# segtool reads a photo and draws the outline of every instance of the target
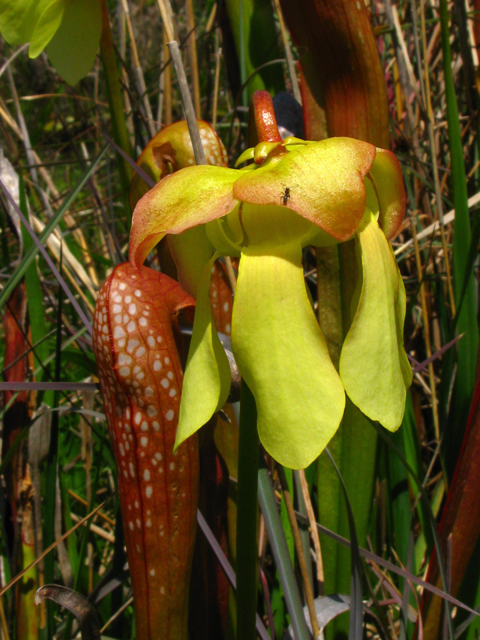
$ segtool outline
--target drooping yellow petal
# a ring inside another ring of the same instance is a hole
[[[364,177],[370,169],[375,158],[376,148],[368,143],[348,138],[331,138],[318,142],[309,142],[287,153],[279,160],[275,157],[254,171],[243,173],[234,184],[233,193],[235,198],[244,202],[266,205],[282,205],[291,209],[320,227],[329,234],[338,240],[347,240],[354,232],[364,213],[366,200]]]
[[[230,390],[231,375],[227,357],[218,337],[213,321],[210,302],[210,277],[213,264],[219,254],[215,254],[205,266],[198,286],[195,315],[192,337],[185,372],[179,414],[179,419],[175,445],[175,450],[190,436],[203,426],[212,416],[219,409],[225,404]]]
[[[355,316],[344,343],[340,360],[340,375],[347,394],[358,408],[371,419],[378,421],[386,428],[394,432],[400,425],[404,414],[406,391],[412,380],[410,368],[403,347],[403,325],[405,314],[405,290],[391,248],[373,215],[367,211],[356,233],[363,272],[361,291]]]
[[[223,216],[233,210],[237,204],[232,194],[232,185],[239,175],[239,171],[222,167],[200,165],[180,170],[166,177],[140,199],[135,208],[132,223],[129,258],[133,266],[141,266],[150,251],[166,233],[175,234]]]
[[[326,343],[317,322],[307,295],[303,274],[301,244],[297,241],[286,245],[251,247],[245,249],[241,257],[233,312],[232,331],[232,345],[240,371],[253,393],[257,404],[259,437],[266,450],[283,465],[294,469],[305,468],[320,454],[336,431],[342,418],[345,404],[345,396],[340,379],[330,359]]]
[[[395,155],[391,152],[383,149],[377,149],[375,160],[371,168],[369,173],[375,185],[377,193],[379,208],[379,223],[387,239],[392,238],[397,232],[404,218],[406,209],[406,196],[401,167],[399,162]]]

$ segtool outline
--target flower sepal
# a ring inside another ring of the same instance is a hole
[[[340,375],[347,394],[356,406],[370,419],[379,421],[387,430],[394,431],[401,425],[404,413],[406,392],[412,381],[412,372],[403,345],[403,327],[406,303],[405,289],[391,247],[372,212],[367,209],[356,232],[357,254],[361,269],[362,277],[356,286],[358,302],[354,318],[343,345],[340,360]]]

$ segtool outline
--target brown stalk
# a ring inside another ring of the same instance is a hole
[[[163,83],[163,98],[164,112],[165,114],[163,120],[164,125],[168,125],[172,123],[173,119],[172,112],[172,89],[171,68],[171,64],[166,64],[162,77],[164,78]],[[170,53],[167,45],[168,39],[166,31],[163,29],[163,57],[165,61],[170,59]]]
[[[416,221],[414,216],[411,217],[411,228],[414,241],[416,265],[417,266],[418,276],[421,281],[420,292],[422,312],[424,327],[424,336],[427,358],[430,358],[432,354],[431,348],[430,329],[427,305],[426,288],[425,282],[422,273],[422,266],[421,259],[416,231]],[[435,378],[434,374],[433,363],[430,363],[428,367],[431,393],[432,397],[432,407],[435,435],[437,441],[440,437],[439,421]]]
[[[127,129],[130,136],[133,137],[134,133],[134,128],[132,110],[129,93],[129,80],[127,71],[125,65],[122,63],[122,73],[123,95],[125,105],[126,121]],[[126,32],[125,15],[121,1],[118,5],[119,36],[119,54],[121,59],[125,61],[126,55]]]
[[[298,559],[298,562],[302,578],[303,587],[311,621],[314,639],[318,636],[320,630],[318,624],[315,608],[313,591],[310,583],[306,561],[292,499],[291,496],[283,467],[277,463],[276,468],[281,485],[286,508],[294,539],[294,544]]]
[[[101,633],[103,634],[110,624],[116,620],[129,606],[133,604],[133,596],[132,596],[125,602],[105,624],[101,629]]]
[[[288,38],[282,11],[279,0],[274,0],[283,44],[287,65],[288,72],[294,97],[302,105],[302,101],[299,84],[294,62]]]
[[[70,489],[67,489],[67,493],[81,504],[84,506],[88,506],[89,503]],[[102,512],[98,512],[98,517],[102,519],[110,525],[110,526],[115,527],[115,521],[111,518]]]
[[[316,558],[317,580],[319,595],[324,595],[324,575],[322,555],[320,542],[315,515],[312,504],[305,475],[305,471],[303,469],[298,471],[308,517],[310,532],[314,546]]]
[[[216,127],[218,104],[219,83],[220,77],[220,71],[222,52],[222,48],[218,47],[218,43],[217,41],[216,64],[215,68],[214,91],[213,109],[212,120],[212,125],[215,130]]]
[[[3,600],[0,596],[0,618],[2,631],[4,639],[5,640],[10,640],[10,638],[7,621],[5,615],[5,613],[3,604]]]
[[[437,158],[437,150],[436,141],[433,128],[434,124],[434,117],[431,100],[431,93],[429,73],[429,60],[427,54],[426,27],[425,18],[425,1],[421,0],[421,24],[422,42],[424,66],[424,77],[427,115],[427,124],[433,172],[437,211],[440,227],[447,279],[447,288],[452,314],[455,315],[455,306],[451,274],[448,249],[445,235],[442,193],[440,185]]]
[[[96,535],[113,544],[115,541],[115,536],[112,534],[106,531],[97,525],[93,524],[89,524],[89,530]],[[72,512],[70,514],[73,522],[79,522],[81,518],[77,515]],[[84,526],[87,526],[87,523],[84,523]],[[93,561],[93,555],[92,558]]]
[[[198,70],[198,62],[196,42],[196,27],[194,18],[193,1],[191,0],[185,0],[186,18],[187,22],[188,36],[187,44],[188,50],[188,56],[190,65],[193,99],[197,119],[201,119],[200,86]]]
[[[156,128],[154,124],[153,117],[144,78],[143,72],[139,58],[129,10],[128,0],[122,0],[122,5],[129,34],[130,40],[130,45],[132,53],[135,73],[136,74],[139,94],[144,106],[147,119],[147,127],[152,138],[156,132]]]
[[[25,575],[30,569],[34,567],[45,558],[46,555],[56,548],[59,543],[63,541],[104,507],[110,501],[114,494],[112,494],[91,512],[53,543],[39,555],[36,559],[9,581],[7,585],[0,590],[0,598]]]

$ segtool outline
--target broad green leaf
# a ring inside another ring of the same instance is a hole
[[[343,478],[349,497],[355,521],[359,545],[363,547],[366,543],[372,503],[377,437],[369,422],[347,397],[345,412],[339,429],[327,447],[341,469]],[[347,538],[350,537],[347,512],[341,496],[340,482],[328,457],[323,453],[317,461],[317,482],[319,522],[324,526]],[[348,549],[326,536],[321,536],[321,544],[324,569],[326,592],[339,593],[349,593],[351,576],[350,571],[350,554]],[[348,631],[348,618],[344,616],[337,621],[336,628]]]
[[[75,0],[67,3],[61,24],[48,45],[47,50],[48,55],[57,72],[72,86],[88,74],[94,63],[99,45],[102,28],[102,16],[100,0]]]
[[[199,165],[180,170],[167,176],[139,200],[134,212],[130,240],[130,261],[137,266],[141,265],[150,251],[166,233],[178,234],[192,227],[223,216],[233,210],[237,203],[232,194],[232,186],[239,175],[239,171],[222,167]]]
[[[399,448],[405,456],[406,461],[411,466],[418,478],[424,478],[425,472],[415,415],[410,392],[407,392],[405,413],[402,425],[401,434],[403,441],[403,446],[400,445]],[[427,550],[429,556],[434,544],[431,525],[429,521],[429,515],[427,511],[423,500],[416,500],[416,507],[421,527],[421,535],[422,541],[416,540],[416,550],[420,547]],[[411,495],[416,497],[420,494],[420,490],[412,475],[408,474]],[[414,554],[413,561],[419,567],[422,563],[424,558],[424,554]],[[396,438],[392,442],[397,443]],[[399,461],[398,456],[395,457]]]
[[[16,46],[23,44],[30,41],[36,25],[40,17],[47,7],[51,4],[52,0],[2,0],[0,7],[0,31],[4,39],[11,45]]]
[[[226,5],[234,42],[240,65],[240,81],[243,83],[250,79],[243,95],[249,100],[255,90],[265,89],[274,94],[285,90],[285,85],[282,67],[278,64],[273,66],[265,64],[270,61],[277,60],[282,57],[278,47],[278,38],[271,3],[267,0],[227,0]],[[235,94],[241,89],[238,85],[232,88]]]
[[[297,242],[286,245],[252,247],[244,250],[241,257],[232,320],[232,344],[237,363],[256,400],[258,415],[258,429],[260,440],[270,454],[283,465],[294,469],[305,468],[320,454],[336,431],[344,412],[345,396],[340,379],[330,359],[325,341],[317,322],[307,295],[303,274],[301,244]]]
[[[340,359],[340,374],[347,393],[356,406],[372,420],[377,420],[386,428],[393,431],[400,427],[405,408],[406,390],[412,381],[412,372],[403,349],[403,324],[405,313],[405,295],[398,269],[389,244],[371,213],[367,213],[357,231],[357,235],[363,270],[362,288],[355,317],[345,340]]]
[[[341,426],[343,444],[341,458],[342,476],[346,486],[354,517],[359,546],[366,544],[368,528],[373,499],[374,477],[372,470],[375,466],[377,438],[376,433],[367,419],[355,405],[348,398]],[[349,568],[351,563],[350,550],[342,545],[337,545],[336,584],[339,593],[349,593],[351,576]],[[345,537],[350,538],[347,511],[344,505],[340,503],[338,532]],[[349,446],[344,446],[347,441]]]
[[[216,253],[204,267],[198,288],[196,309],[191,343],[188,356],[183,384],[179,415],[179,419],[175,445],[175,450],[191,435],[199,429],[212,417],[213,413],[221,408],[226,402],[230,389],[230,367],[224,350],[221,344],[214,326],[210,302],[210,276],[214,261],[218,257]]]
[[[52,0],[39,17],[31,37],[29,52],[29,58],[36,58],[44,49],[53,37],[60,26],[66,6],[66,0]]]

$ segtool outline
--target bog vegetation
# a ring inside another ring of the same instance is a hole
[[[0,9],[0,303],[3,314],[0,353],[3,359],[0,511],[0,635],[2,639],[105,638],[146,640],[308,638],[323,628],[328,638],[477,638],[479,624],[474,608],[480,606],[479,385],[478,370],[479,120],[478,0],[369,0],[234,0],[218,1],[88,0],[52,3],[7,0]],[[355,162],[332,142],[324,173],[304,187],[305,171],[257,184],[251,161],[274,165],[280,155],[300,157],[298,138],[314,141],[335,137],[357,138],[364,165],[354,164],[362,207],[349,195],[344,219],[357,215],[342,243],[325,242],[338,232],[323,219],[322,236],[305,231],[292,252],[291,218],[277,225],[279,209],[304,215],[298,194],[305,188],[313,200],[328,187],[327,209],[335,199],[334,179]],[[200,182],[215,166],[233,168],[239,156],[246,180],[231,179],[229,197],[256,202],[276,205],[271,231],[265,232],[247,206],[239,216],[197,227],[221,186]],[[152,242],[170,229],[149,218],[147,203],[161,209],[163,199],[196,222],[183,234]],[[164,176],[201,162],[189,184],[175,175],[163,184],[181,185],[169,195],[166,186],[148,193],[131,217],[139,199]],[[369,342],[359,340],[359,301],[374,280],[373,314],[360,322]],[[155,510],[141,501],[154,495],[150,475],[170,469]],[[173,454],[182,376],[188,358],[180,441],[178,457]],[[234,382],[224,384],[228,366],[215,327],[230,359]],[[316,418],[323,411],[328,428],[316,439]],[[209,366],[194,370],[194,350]],[[141,341],[150,347],[148,367],[142,359]],[[271,260],[265,267],[252,267],[259,255]],[[278,312],[281,297],[290,302],[286,314]],[[273,106],[280,134],[270,126]],[[262,251],[250,251],[257,233]],[[126,264],[132,246],[137,267]],[[198,308],[192,336],[194,297]]]

